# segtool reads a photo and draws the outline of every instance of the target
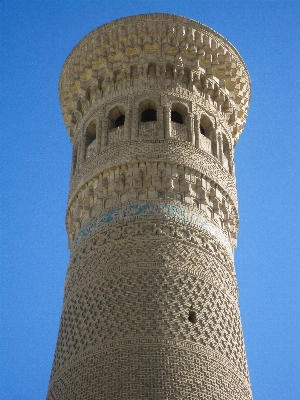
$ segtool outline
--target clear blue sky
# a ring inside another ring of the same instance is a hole
[[[82,37],[99,25],[121,17],[140,13],[163,12],[178,14],[197,20],[209,26],[224,36],[238,49],[248,68],[252,83],[252,94],[248,120],[235,152],[240,221],[240,229],[235,260],[239,288],[241,314],[254,400],[300,400],[300,325],[299,276],[300,264],[299,214],[300,93],[299,86],[300,1],[220,1],[206,0],[96,1],[2,0],[0,4],[1,46],[1,161],[1,255],[0,400],[40,400],[45,399],[57,336],[63,296],[63,285],[69,256],[64,221],[68,190],[71,155],[71,145],[61,117],[57,91],[59,74],[66,57]]]

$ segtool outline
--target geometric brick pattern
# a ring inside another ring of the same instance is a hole
[[[71,400],[76,399],[86,400],[103,399],[160,399],[247,400],[252,398],[247,381],[236,374],[230,364],[225,364],[213,353],[202,348],[183,346],[179,343],[167,340],[159,342],[142,345],[130,342],[119,344],[111,348],[95,350],[91,356],[80,359],[77,363],[67,367],[54,383],[49,392],[48,400],[59,399]],[[115,371],[115,380],[110,375],[111,369]],[[100,380],[100,376],[106,378]]]
[[[208,352],[207,358],[211,357],[230,368],[243,384],[245,393],[249,390],[247,371],[236,293],[235,278],[231,259],[220,255],[204,244],[202,249],[196,244],[184,237],[178,244],[178,239],[168,235],[139,234],[134,240],[134,234],[101,244],[103,233],[97,232],[81,243],[72,255],[69,267],[65,290],[66,296],[63,310],[54,366],[53,365],[54,386],[59,382],[66,369],[73,371],[78,363],[84,372],[96,352],[102,353],[104,348],[134,346],[151,348],[159,345],[164,348],[163,344],[170,343],[173,352],[184,352],[183,347],[190,347],[188,353],[194,353],[184,361],[193,363],[196,356],[200,359]],[[123,398],[140,398],[142,392],[134,392],[131,386],[131,392],[123,393]],[[195,378],[199,373],[196,365],[190,364],[189,375]],[[200,385],[194,394],[195,398],[201,398],[201,393],[209,393]],[[138,224],[155,225],[155,220],[143,219]],[[196,313],[196,323],[189,322],[189,316],[191,311]],[[166,363],[168,358],[165,354],[159,362]],[[225,389],[220,388],[220,398],[230,398],[221,393]],[[156,398],[166,395],[162,388]],[[234,398],[249,399],[249,395]],[[125,377],[131,371],[123,371]],[[147,255],[143,261],[143,253]],[[114,228],[121,230],[122,226]],[[146,262],[152,258],[152,263]],[[158,370],[158,376],[163,372]],[[191,395],[187,391],[185,396]]]
[[[198,251],[194,258],[198,260],[198,265],[194,265],[191,260],[178,262],[178,254],[183,248],[163,245],[156,247],[154,242],[146,244],[145,240],[139,240],[135,247],[138,259],[141,252],[147,252],[149,259],[152,254],[165,248],[165,258],[172,254],[181,268],[176,267],[170,260],[153,263],[146,262],[134,265],[127,264],[126,256],[114,261],[114,255],[133,244],[122,241],[111,246],[95,247],[82,257],[79,266],[82,271],[84,265],[96,265],[101,272],[96,279],[96,271],[86,271],[80,280],[76,277],[77,286],[72,285],[64,303],[59,337],[58,341],[56,362],[53,367],[53,374],[60,377],[62,371],[74,368],[79,362],[84,372],[96,352],[102,353],[104,348],[123,348],[127,346],[152,348],[160,344],[162,348],[169,342],[172,349],[170,358],[175,357],[174,352],[184,352],[183,348],[188,347],[187,353],[192,353],[182,362],[189,365],[189,375],[191,380],[204,380],[209,389],[209,385],[204,375],[200,375],[194,362],[196,354],[200,361],[207,350],[207,358],[212,358],[231,369],[243,384],[245,392],[249,391],[246,364],[237,299],[224,289],[221,275],[218,281],[214,271],[214,263],[221,264],[213,256],[202,259]],[[140,398],[141,393],[137,387],[134,393],[133,385],[128,393],[123,392],[123,398]],[[209,395],[200,384],[193,395],[198,399],[201,393]],[[158,353],[155,357],[158,363],[169,364],[168,353],[160,361]],[[115,268],[108,268],[105,253],[110,253],[110,259]],[[189,322],[189,315],[192,310],[196,315],[196,323]],[[220,388],[220,398],[229,398],[225,388]],[[232,398],[249,399],[249,394],[237,397],[238,390]],[[156,392],[156,399],[166,395],[162,388],[162,392]],[[114,378],[109,374],[106,379],[110,379],[114,387]],[[155,373],[160,377],[163,371],[158,369]],[[232,286],[236,279],[231,273]],[[166,370],[164,374],[172,374],[172,370]],[[126,376],[130,371],[121,371]],[[127,368],[132,369],[129,360]],[[77,274],[69,269],[69,274]],[[176,392],[168,395],[175,396]],[[79,397],[83,399],[93,397]]]
[[[125,18],[95,29],[78,44],[67,59],[60,78],[59,90],[63,116],[73,144],[72,168],[66,222],[71,254],[65,284],[63,308],[47,400],[154,399],[252,400],[239,311],[237,286],[233,258],[238,226],[238,220],[234,165],[234,147],[243,128],[249,103],[250,80],[242,59],[232,45],[210,28],[186,18],[163,14],[152,14]]]

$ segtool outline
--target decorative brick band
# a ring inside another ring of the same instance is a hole
[[[72,251],[74,251],[81,241],[96,230],[111,222],[122,219],[144,215],[157,215],[167,217],[173,217],[178,219],[195,225],[205,230],[218,239],[223,246],[228,250],[229,254],[232,254],[232,247],[228,239],[224,233],[212,223],[198,213],[192,211],[184,207],[179,207],[165,202],[165,203],[156,204],[151,202],[143,204],[132,204],[116,208],[100,215],[92,221],[83,229],[79,233],[74,241]]]

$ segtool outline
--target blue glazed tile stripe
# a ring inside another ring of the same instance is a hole
[[[175,217],[179,219],[193,224],[205,230],[218,239],[223,246],[232,254],[232,248],[228,239],[224,233],[212,223],[201,215],[194,213],[188,209],[183,207],[179,207],[168,203],[162,203],[158,204],[152,203],[147,203],[145,204],[132,204],[117,208],[110,211],[99,216],[89,223],[85,228],[80,231],[75,240],[73,245],[72,252],[82,240],[97,229],[102,227],[108,223],[113,221],[117,221],[121,219],[143,215],[159,215],[169,217]]]

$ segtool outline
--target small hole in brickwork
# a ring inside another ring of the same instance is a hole
[[[188,319],[191,323],[195,324],[197,320],[196,312],[192,310],[190,310],[189,313]]]

